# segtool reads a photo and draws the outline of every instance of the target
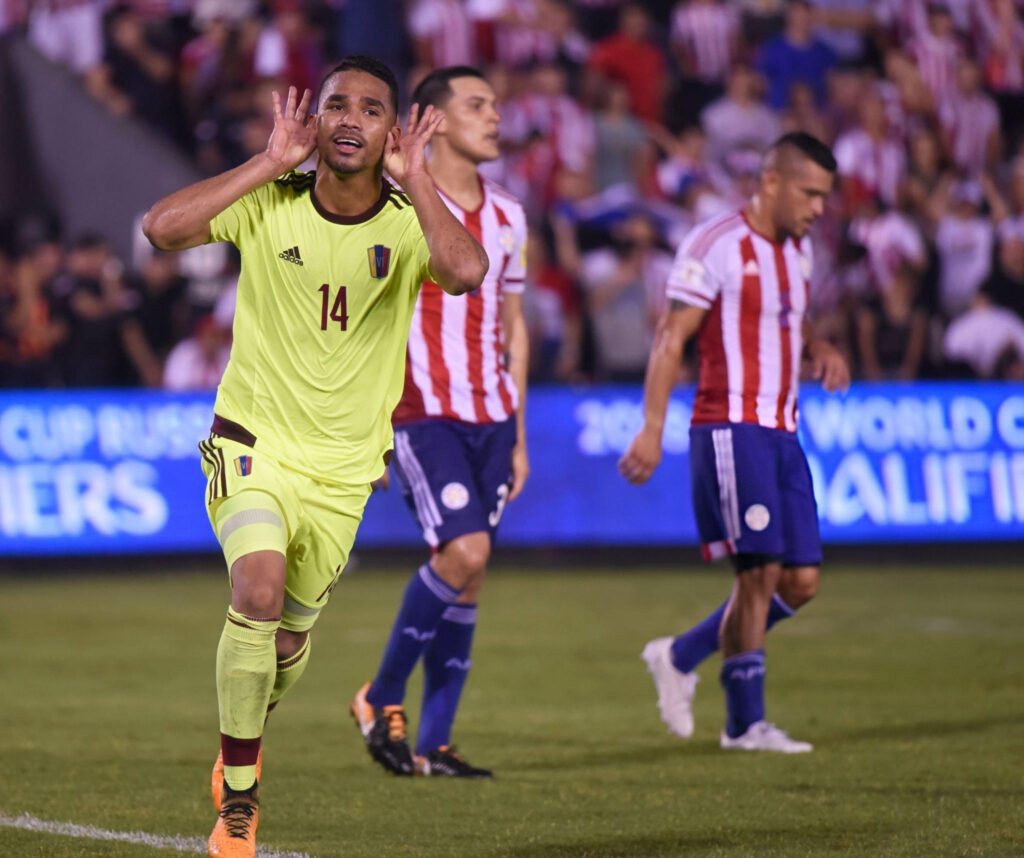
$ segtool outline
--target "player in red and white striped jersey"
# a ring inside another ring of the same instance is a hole
[[[719,217],[694,229],[681,244],[668,284],[669,306],[662,316],[645,379],[645,423],[620,462],[620,470],[630,482],[645,483],[660,462],[666,407],[687,339],[699,335],[700,368],[690,447],[694,508],[706,558],[732,554],[737,573],[732,598],[686,634],[650,641],[643,654],[657,686],[662,719],[673,733],[687,739],[694,731],[691,705],[697,680],[695,667],[721,645],[724,658],[721,679],[726,695],[727,721],[721,736],[722,748],[797,753],[812,750],[764,719],[765,629],[811,599],[817,590],[821,553],[816,509],[808,466],[797,438],[797,393],[802,357],[809,356],[828,390],[847,386],[850,374],[840,354],[827,343],[809,339],[806,321],[811,264],[809,228],[824,213],[825,199],[832,190],[837,166],[830,149],[809,134],[793,133],[780,138],[766,154],[758,192],[743,210]]]
[[[468,675],[477,601],[503,508],[521,492],[529,471],[523,415],[529,344],[522,309],[527,228],[522,206],[505,191],[479,176],[478,165],[499,157],[497,112],[494,91],[476,69],[459,65],[435,70],[420,84],[412,98],[424,108],[432,104],[445,118],[432,140],[428,161],[429,170],[448,208],[487,251],[490,268],[482,287],[459,301],[451,301],[435,283],[423,283],[411,327],[404,394],[395,412],[395,471],[433,555],[411,579],[375,680],[358,693],[375,712],[401,713],[407,679],[421,656],[424,664],[424,696],[414,760],[417,772],[433,776],[488,777],[491,772],[473,767],[451,749],[450,736],[461,692]]]
[[[941,5],[928,6],[927,27],[908,43],[907,52],[914,61],[923,79],[929,88],[938,107],[955,91],[957,66],[963,55],[963,50],[955,34],[954,21],[948,9]]]
[[[724,83],[739,47],[740,16],[738,11],[733,5],[715,0],[682,0],[673,12],[671,26],[671,43],[684,60],[684,68],[690,75],[708,83]]]

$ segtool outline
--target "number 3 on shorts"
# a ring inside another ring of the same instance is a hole
[[[498,487],[497,494],[498,501],[495,510],[489,514],[488,520],[489,524],[492,528],[496,528],[500,521],[510,493],[510,489],[508,484],[503,484]]]

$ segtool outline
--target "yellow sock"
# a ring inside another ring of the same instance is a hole
[[[230,607],[218,647],[216,676],[220,717],[221,743],[225,766],[225,781],[234,790],[247,790],[255,780],[255,764],[269,700],[277,672],[275,646],[276,633],[281,619],[256,619],[244,616]]]
[[[268,714],[302,676],[309,662],[311,647],[311,636],[307,635],[306,640],[298,652],[288,658],[277,661],[277,671],[274,685],[269,699]]]

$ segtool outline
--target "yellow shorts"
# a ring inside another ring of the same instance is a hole
[[[294,632],[308,631],[313,625],[347,563],[370,491],[370,485],[340,485],[323,483],[283,465],[266,452],[213,433],[209,439],[200,443],[203,471],[207,479],[206,500],[208,516],[222,548],[229,572],[237,559],[249,553],[264,550],[278,551],[286,557],[285,599],[281,627]]]

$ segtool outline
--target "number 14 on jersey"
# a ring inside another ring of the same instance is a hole
[[[340,331],[346,331],[348,326],[347,295],[347,286],[339,286],[332,305],[331,300],[331,288],[329,284],[323,284],[319,289],[322,295],[321,320],[321,330],[326,331],[330,321],[339,323]]]

